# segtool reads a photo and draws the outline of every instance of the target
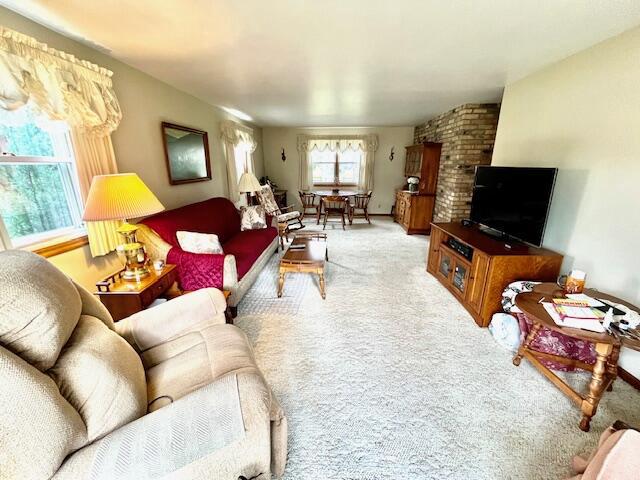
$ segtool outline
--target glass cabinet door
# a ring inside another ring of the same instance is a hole
[[[465,292],[466,282],[468,271],[468,266],[456,262],[452,279],[452,285],[463,294]]]
[[[438,270],[441,275],[447,278],[449,278],[451,272],[453,267],[453,261],[452,257],[445,252],[441,251]]]

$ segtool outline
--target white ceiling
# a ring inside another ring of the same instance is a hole
[[[504,85],[571,54],[640,24],[640,0],[187,0],[0,0],[4,5],[66,35],[102,47],[114,57],[215,105],[237,109],[251,116],[258,125],[303,126],[354,126],[413,125],[463,103],[500,101]]]

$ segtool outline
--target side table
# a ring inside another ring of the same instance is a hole
[[[597,333],[586,330],[557,326],[540,302],[543,298],[550,302],[553,298],[564,298],[564,292],[556,284],[543,283],[535,286],[533,291],[517,295],[516,304],[532,323],[532,328],[513,359],[514,365],[518,366],[524,357],[580,408],[582,413],[580,430],[589,431],[591,418],[596,414],[597,408],[605,390],[610,390],[617,375],[618,358],[621,346],[640,350],[640,342],[626,337],[619,338],[608,333]],[[596,351],[596,363],[592,365],[560,356],[533,350],[530,346],[543,327],[560,333],[569,337],[593,343]],[[580,394],[544,365],[540,360],[551,360],[593,372],[587,394]],[[610,295],[597,291],[586,289],[585,293],[590,296],[626,306],[633,310],[638,311],[637,307]]]
[[[97,290],[96,294],[111,314],[115,322],[149,307],[156,299],[167,293],[173,287],[177,280],[177,273],[176,266],[167,264],[159,273],[152,268],[148,276],[136,282],[126,281],[121,278],[122,271],[117,272],[96,283]]]

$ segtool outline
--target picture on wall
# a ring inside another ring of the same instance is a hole
[[[162,131],[166,161],[170,184],[174,185],[211,180],[211,171],[207,132],[162,121]]]

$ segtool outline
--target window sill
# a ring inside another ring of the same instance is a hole
[[[52,257],[81,247],[88,244],[88,238],[84,229],[83,229],[74,233],[61,236],[41,242],[22,247],[20,247],[21,249],[33,252],[46,258]]]

